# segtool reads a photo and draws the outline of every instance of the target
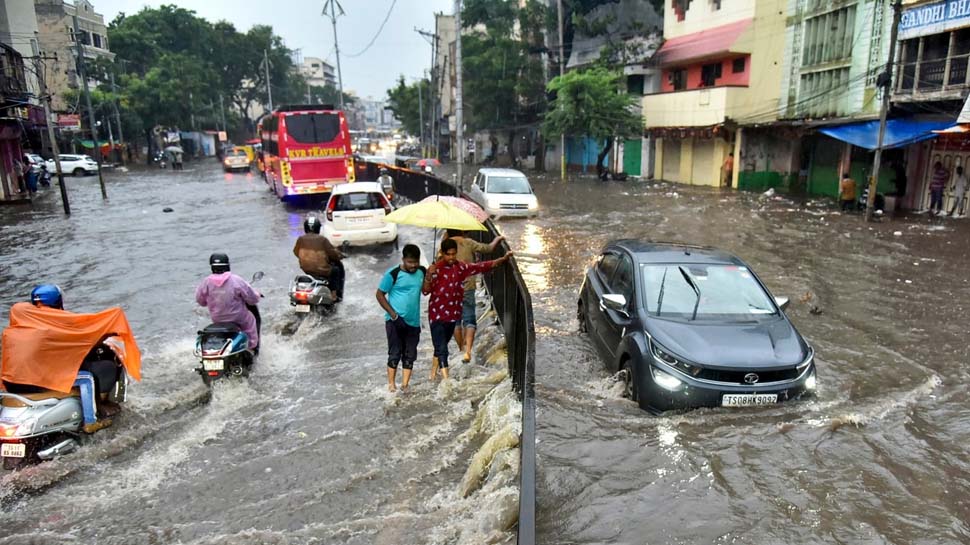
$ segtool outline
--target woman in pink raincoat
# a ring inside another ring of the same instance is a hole
[[[237,324],[249,337],[248,347],[258,353],[259,339],[259,328],[255,310],[261,295],[247,282],[239,276],[230,272],[229,259],[227,255],[222,253],[215,253],[210,256],[211,273],[197,288],[195,297],[198,304],[209,309],[211,319],[213,323],[228,322]]]

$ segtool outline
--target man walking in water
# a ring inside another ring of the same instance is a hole
[[[396,392],[396,374],[398,363],[402,365],[402,375],[401,390],[407,392],[414,363],[417,356],[417,347],[420,336],[420,300],[425,277],[425,269],[419,265],[420,259],[420,250],[415,244],[408,244],[403,247],[401,264],[388,270],[383,276],[376,292],[376,299],[385,313],[385,328],[388,344],[387,376],[389,392]]]
[[[464,351],[462,362],[470,362],[477,326],[476,301],[477,275],[473,275],[465,280],[462,307],[461,323],[456,327],[454,336],[459,349]],[[447,234],[448,238],[456,241],[458,250],[457,259],[462,262],[469,263],[475,263],[475,253],[492,253],[505,236],[495,237],[490,244],[481,243],[466,237],[462,230],[448,229]]]

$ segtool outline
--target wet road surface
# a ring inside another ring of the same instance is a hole
[[[430,340],[426,323],[410,395],[386,394],[386,348],[382,313],[373,297],[381,273],[400,261],[394,249],[353,250],[347,262],[346,300],[332,317],[297,322],[288,304],[287,285],[298,266],[291,250],[310,205],[282,205],[255,175],[224,174],[211,162],[187,163],[183,173],[156,169],[106,173],[109,202],[102,202],[96,178],[68,178],[73,216],[63,217],[58,194],[45,195],[35,206],[0,209],[0,320],[6,325],[9,305],[26,299],[33,284],[52,281],[64,288],[66,309],[84,312],[119,304],[125,309],[143,352],[143,381],[130,386],[127,407],[112,427],[93,436],[76,453],[17,473],[0,473],[0,543],[233,543],[467,543],[514,541],[507,522],[517,508],[517,449],[498,454],[489,467],[474,467],[473,457],[489,436],[514,432],[519,416],[501,362],[491,367],[455,364],[457,380],[441,386],[429,382]],[[258,269],[267,275],[255,286],[264,293],[262,354],[249,380],[218,384],[209,393],[194,370],[194,333],[208,322],[207,313],[194,305],[194,288],[208,272],[208,255],[216,250],[229,253],[233,271],[248,279]],[[465,498],[459,483],[477,470],[494,473],[484,485]],[[429,230],[402,227],[401,244],[416,240],[426,252],[432,236]],[[484,331],[480,349],[499,340]]]
[[[775,544],[842,543],[865,544],[970,543],[970,386],[967,313],[970,309],[970,221],[918,217],[867,225],[857,216],[840,216],[828,200],[797,202],[732,191],[661,184],[580,180],[565,184],[536,175],[531,178],[543,212],[539,219],[498,221],[500,229],[509,239],[532,295],[537,334],[538,537],[542,544]],[[575,309],[584,268],[609,239],[628,237],[713,245],[737,253],[752,266],[774,294],[793,298],[787,314],[816,351],[820,387],[816,398],[756,409],[707,409],[652,417],[625,399],[577,326]]]

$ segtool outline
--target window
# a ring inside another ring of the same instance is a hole
[[[93,45],[98,48],[102,48],[102,40],[101,36],[97,34],[93,34]]]
[[[610,284],[613,293],[619,294],[624,296],[628,303],[632,301],[634,293],[634,268],[632,260],[629,256],[623,255],[620,259],[614,278]]]
[[[340,123],[338,114],[322,113],[299,114],[286,117],[286,133],[297,142],[305,144],[332,142],[340,134]]]
[[[712,11],[716,11],[720,10],[721,6],[721,0],[710,0],[711,5],[711,9]]]
[[[619,255],[612,253],[607,253],[602,256],[597,267],[602,281],[608,285],[617,267],[619,260]]]
[[[691,0],[672,0],[671,3],[672,9],[674,10],[676,18],[678,22],[683,21],[685,18],[686,11],[689,10],[689,7]]]
[[[746,59],[743,57],[732,60],[732,73],[742,73],[745,71],[746,63]]]
[[[627,75],[627,91],[629,95],[642,96],[644,87],[644,75],[641,74]]]
[[[671,265],[641,265],[641,274],[645,288],[643,302],[647,307],[647,311],[655,316],[690,320],[696,305],[698,319],[733,321],[755,321],[760,318],[777,315],[774,306],[763,289],[746,267],[715,264],[677,264]]]
[[[722,64],[720,63],[703,65],[701,72],[701,86],[713,86],[716,84],[716,80],[720,78],[722,74]]]
[[[686,89],[687,79],[687,73],[686,69],[675,69],[668,73],[669,80],[674,91]]]

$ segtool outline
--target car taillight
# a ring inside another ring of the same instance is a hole
[[[327,220],[333,222],[333,213],[335,209],[336,201],[334,198],[331,198],[327,205],[326,214]]]
[[[19,425],[13,424],[0,424],[0,437],[15,437]]]
[[[382,201],[383,206],[385,213],[385,215],[389,215],[392,211],[392,207],[389,201],[385,195],[381,194],[380,197]]]

